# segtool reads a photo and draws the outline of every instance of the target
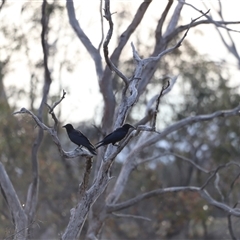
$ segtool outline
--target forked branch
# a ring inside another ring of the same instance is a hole
[[[26,114],[30,115],[39,127],[41,129],[48,132],[51,136],[55,144],[56,144],[61,155],[62,156],[68,159],[70,158],[74,158],[79,156],[88,157],[92,157],[92,153],[91,155],[87,150],[78,148],[70,152],[67,152],[63,150],[62,146],[58,137],[57,131],[56,128],[58,121],[55,115],[53,110],[57,105],[61,103],[62,99],[63,100],[66,93],[63,90],[63,95],[61,99],[55,103],[54,103],[53,107],[50,107],[47,103],[46,105],[52,110],[50,114],[51,114],[54,120],[55,124],[53,128],[51,127],[46,126],[34,113],[29,110],[28,110],[25,108],[23,108],[19,111],[17,111],[13,113],[14,115],[19,114]]]

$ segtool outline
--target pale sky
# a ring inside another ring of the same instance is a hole
[[[93,62],[88,54],[77,38],[73,42],[75,48],[79,48],[82,61],[78,63],[74,73],[63,73],[61,81],[63,88],[69,90],[64,100],[61,104],[63,115],[61,120],[64,122],[78,122],[85,119],[92,123],[95,121],[100,121],[101,115],[102,99],[99,90]],[[193,43],[201,54],[208,54],[214,60],[224,59],[230,63],[229,66],[234,73],[234,77],[233,81],[239,81],[240,77],[240,71],[236,67],[236,61],[227,51],[223,45],[214,27],[208,25],[204,25],[194,29],[199,29],[203,34],[198,34],[191,30],[186,38]],[[77,15],[81,26],[96,47],[100,39],[99,29],[98,0],[92,0],[90,1],[82,1],[77,2]],[[5,86],[29,86],[29,72],[26,66],[27,62],[23,59],[20,61],[17,58],[13,66],[13,71],[5,77],[4,82]],[[157,20],[167,1],[153,1],[151,4],[141,25],[146,29]],[[240,21],[239,11],[240,7],[240,1],[234,0],[222,0],[223,14],[226,21]],[[111,3],[111,12],[119,12],[120,7],[123,5],[134,14],[141,1],[137,0],[113,0]],[[204,11],[206,10],[204,4],[211,9],[211,13],[214,17],[214,7],[218,5],[218,0],[208,0],[204,1],[198,0],[188,1],[196,7]],[[27,1],[12,1],[14,4],[11,11],[12,14],[9,19],[15,23],[20,20],[20,10],[23,3]],[[181,15],[185,24],[191,21],[191,19],[199,16],[199,13],[185,5]],[[58,81],[52,83],[50,94],[62,91]],[[240,33],[232,33],[236,45],[240,52]],[[134,40],[134,33],[126,47],[126,51],[131,54],[130,42]],[[20,108],[24,106],[26,99],[18,99],[18,104]],[[41,54],[41,45],[38,49],[34,49],[33,54]],[[240,31],[240,25],[232,25],[231,28]],[[115,40],[113,35],[113,39],[110,45],[110,51],[115,45]],[[143,42],[147,40],[146,35],[143,34]],[[37,4],[41,5],[41,1],[35,1]],[[96,8],[96,14],[93,13],[94,8]],[[70,26],[68,31],[72,31]]]

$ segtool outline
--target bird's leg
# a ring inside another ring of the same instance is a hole
[[[119,147],[121,145],[114,143],[111,144],[114,146]]]
[[[82,150],[82,146],[80,146],[82,145],[78,146],[75,150],[79,149]]]

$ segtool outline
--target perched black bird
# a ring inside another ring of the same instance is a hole
[[[66,130],[70,140],[77,145],[82,147],[83,146],[87,148],[92,154],[96,155],[96,150],[95,148],[86,136],[84,135],[79,131],[73,128],[74,127],[70,124],[65,124],[67,125],[62,126],[67,129]]]
[[[97,143],[96,148],[96,149],[100,147],[100,146],[107,145],[111,143],[113,145],[115,145],[115,143],[120,141],[127,135],[129,128],[136,128],[129,124],[124,124],[122,127],[118,128],[114,131],[108,135],[101,141]]]

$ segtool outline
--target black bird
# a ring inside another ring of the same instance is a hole
[[[127,135],[129,128],[136,128],[129,124],[125,124],[121,127],[116,129],[116,130],[109,134],[102,140],[96,144],[96,149],[100,147],[101,146],[110,144],[115,145],[115,143],[120,141]]]
[[[82,147],[83,146],[87,148],[92,154],[96,155],[96,150],[95,148],[86,136],[79,131],[73,128],[74,127],[70,124],[67,124],[63,126],[64,129],[65,127],[70,140],[77,145]]]

